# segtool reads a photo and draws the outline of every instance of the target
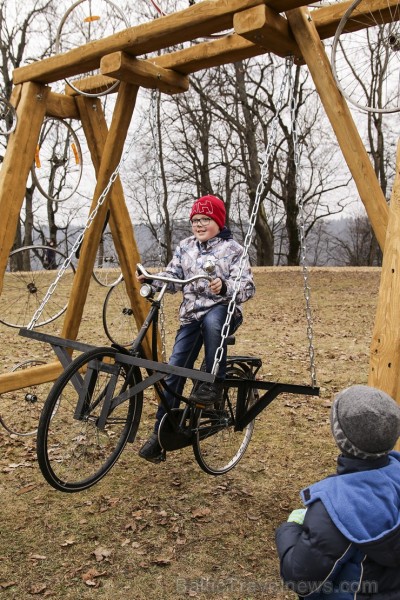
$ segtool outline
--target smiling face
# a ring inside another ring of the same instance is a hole
[[[193,234],[199,242],[204,242],[215,237],[220,231],[218,224],[214,220],[209,217],[205,217],[201,215],[194,215],[191,221]]]

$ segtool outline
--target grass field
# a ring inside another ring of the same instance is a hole
[[[167,461],[159,466],[145,463],[136,452],[150,431],[156,407],[154,393],[147,396],[138,436],[133,445],[126,448],[115,468],[95,487],[79,494],[64,494],[49,487],[36,466],[35,437],[15,437],[0,428],[0,589],[3,600],[23,600],[35,597],[78,600],[172,600],[189,598],[293,600],[295,596],[281,586],[273,532],[293,508],[299,507],[299,489],[334,471],[336,452],[330,433],[329,416],[332,394],[350,384],[367,382],[370,341],[375,313],[380,274],[379,269],[310,269],[310,280],[317,376],[321,397],[279,396],[257,419],[255,431],[247,453],[237,467],[226,475],[215,478],[200,471],[190,448],[167,454]],[[255,273],[257,296],[245,306],[245,320],[232,353],[258,355],[263,359],[262,379],[309,384],[309,367],[302,271],[295,269],[259,269]],[[18,336],[18,331],[1,325],[1,373],[6,373],[16,364],[31,357],[53,360],[51,348]],[[100,317],[106,289],[92,283],[79,339],[99,345],[106,342]],[[168,297],[166,305],[167,344],[170,351],[174,336],[179,297]],[[57,334],[62,322],[58,320],[44,330]],[[1,396],[0,411],[8,410],[8,396]]]

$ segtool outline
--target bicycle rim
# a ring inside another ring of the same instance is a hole
[[[11,434],[22,436],[31,436],[35,434],[37,430],[40,414],[51,387],[52,387],[52,382],[40,384],[34,384],[12,391],[1,394],[1,412],[0,421],[4,428]],[[18,364],[12,368],[11,372],[27,369],[46,364],[46,361],[39,359],[30,359]]]
[[[400,82],[399,78],[400,56],[400,5],[394,6],[388,2],[386,7],[374,12],[368,10],[369,4],[362,0],[355,0],[346,11],[339,25],[334,38],[332,49],[332,67],[334,76],[338,86],[345,98],[358,109],[369,112],[384,113],[392,113],[400,110]]]
[[[33,245],[20,248],[10,253],[6,272],[4,276],[3,289],[0,299],[0,322],[10,327],[17,328],[26,327],[34,314],[41,304],[49,288],[55,277],[56,271],[64,262],[66,258],[64,254],[57,249],[39,245]],[[71,264],[46,304],[40,318],[34,327],[43,326],[55,320],[64,313],[67,307],[66,298],[69,297],[75,273],[75,267]],[[45,256],[48,249],[54,253],[54,269],[47,270],[43,265]]]
[[[137,335],[138,330],[132,309],[130,299],[127,293],[124,280],[122,280],[110,289],[106,296],[103,307],[103,326],[106,334],[110,341],[121,346],[130,346]]]
[[[43,475],[50,485],[58,490],[66,492],[77,492],[89,488],[103,478],[116,462],[128,440],[133,441],[140,421],[143,399],[141,393],[118,405],[108,416],[103,429],[98,428],[99,420],[105,400],[109,396],[114,398],[142,379],[140,370],[116,363],[115,356],[118,351],[112,348],[95,348],[83,354],[74,360],[55,383],[45,404],[39,423],[37,439],[37,452],[39,466]],[[84,403],[80,419],[74,417],[80,396]]]
[[[242,431],[235,431],[236,411],[238,396],[238,387],[229,387],[229,380],[224,391],[223,404],[218,409],[198,411],[197,425],[193,443],[193,449],[195,457],[200,467],[210,475],[221,475],[234,468],[241,459],[249,445],[254,428],[254,421],[250,422]],[[227,369],[227,379],[241,379],[248,378],[248,374],[240,368],[232,367]],[[249,389],[246,400],[246,407],[248,408],[256,401],[257,391],[253,389]]]

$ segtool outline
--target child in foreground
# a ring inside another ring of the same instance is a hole
[[[369,386],[355,385],[344,390],[335,397],[331,412],[331,427],[334,438],[341,452],[337,461],[337,473],[302,490],[301,497],[306,508],[293,511],[286,522],[276,530],[276,543],[280,561],[281,575],[286,585],[298,594],[299,599],[319,600],[400,600],[400,453],[392,451],[400,434],[400,408],[389,395]]]

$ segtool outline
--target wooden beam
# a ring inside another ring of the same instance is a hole
[[[386,392],[400,403],[400,141],[397,148],[396,175],[392,193],[389,211],[389,216],[383,261],[375,324],[372,337],[368,384]]]
[[[161,55],[151,59],[154,64],[161,66],[167,69],[172,69],[183,74],[190,74],[208,68],[219,66],[226,63],[239,61],[266,53],[269,51],[234,33],[218,40],[200,43],[183,50]]]
[[[346,32],[359,30],[366,27],[400,20],[399,0],[364,0],[357,9],[357,19],[349,22],[344,31]],[[326,39],[334,36],[341,19],[346,11],[351,5],[353,1],[341,2],[314,10],[311,15],[319,35],[321,39]]]
[[[65,315],[61,337],[72,339],[77,337],[94,265],[109,202],[109,195],[99,208],[96,216],[83,240],[79,261],[73,283],[70,297]],[[105,144],[90,212],[98,205],[98,200],[105,189],[121,158],[126,137],[136,100],[138,88],[122,82],[120,86],[112,120]]]
[[[125,51],[135,56],[151,52],[232,28],[233,24],[233,17],[236,12],[264,3],[264,0],[205,0],[188,8],[146,23],[132,27],[100,40],[93,41],[81,47],[72,50],[14,70],[13,77],[15,85],[26,81],[39,81],[43,83],[49,83],[64,78],[87,72],[99,68],[101,58],[114,52]],[[285,0],[281,0],[281,4],[285,4]]]
[[[234,16],[234,24],[235,32],[239,35],[259,46],[263,47],[267,52],[273,52],[281,57],[285,57],[291,55],[301,58],[301,53],[289,27],[287,19],[272,10],[268,6],[261,5],[238,13]]]
[[[147,60],[139,59],[130,56],[123,52],[117,52],[101,58],[100,69],[102,74],[137,85],[141,87],[153,89],[158,89],[162,92],[169,94],[173,94],[185,92],[189,89],[189,81],[187,77],[171,69],[166,69]]]
[[[0,394],[20,389],[28,386],[35,385],[51,381],[55,381],[64,369],[58,361],[43,365],[40,365],[26,369],[20,369],[16,371],[8,373],[4,373],[0,375]]]
[[[303,8],[287,12],[288,20],[303,56],[307,64],[324,107],[338,141],[343,154],[357,187],[380,247],[384,248],[388,218],[388,207],[383,193],[376,176],[349,109],[335,82],[329,61],[308,10]]]
[[[26,184],[33,160],[42,122],[45,114],[47,97],[50,89],[39,84],[29,82],[23,85],[17,109],[17,126],[15,130],[9,137],[7,148],[1,168],[0,175],[0,213],[1,217],[0,238],[0,293],[2,289],[4,274],[6,270],[8,259],[15,237],[19,217],[25,196]]]
[[[110,190],[110,218],[109,223],[114,243],[118,256],[128,295],[131,301],[131,306],[138,329],[142,325],[147,315],[149,304],[140,294],[140,287],[135,276],[137,262],[141,262],[139,251],[134,236],[131,219],[125,201],[120,179],[118,176]],[[84,131],[96,173],[98,176],[100,168],[108,134],[108,129],[100,101],[81,96],[76,99]],[[145,339],[143,346],[144,352],[147,358],[151,358],[149,339]]]
[[[46,116],[56,117],[62,119],[79,119],[79,113],[74,99],[63,94],[49,92],[46,108]]]

